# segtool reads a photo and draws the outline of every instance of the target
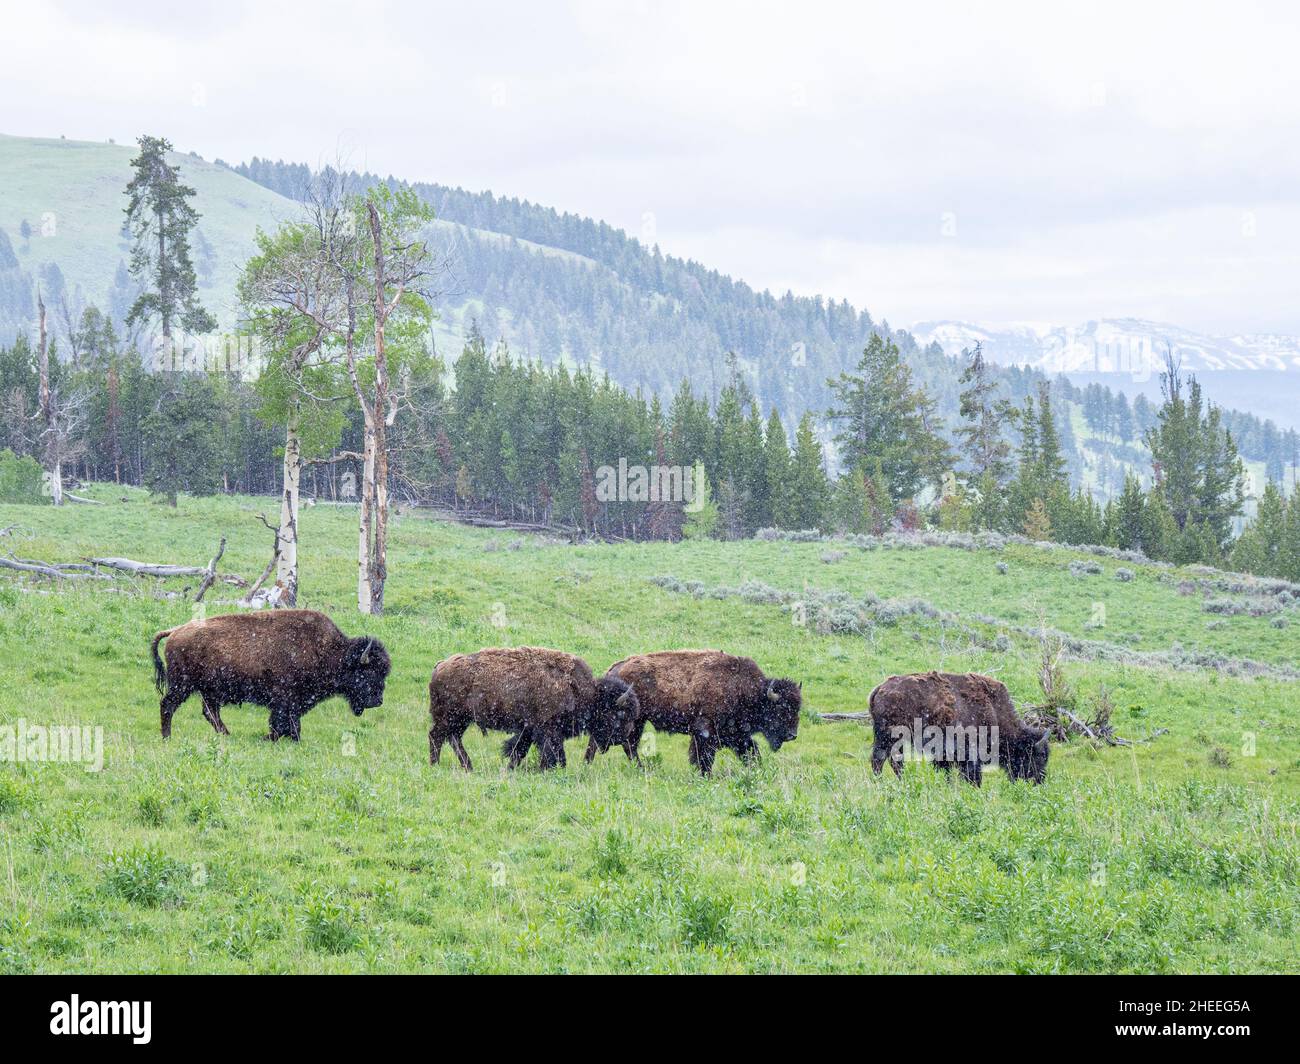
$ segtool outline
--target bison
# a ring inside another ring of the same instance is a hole
[[[204,716],[219,734],[229,734],[219,711],[226,704],[251,703],[270,708],[270,739],[300,739],[300,717],[323,700],[336,695],[346,698],[355,716],[382,704],[391,659],[381,642],[368,636],[349,638],[324,614],[310,610],[279,610],[263,613],[225,615],[192,622],[155,634],[151,647],[157,689],[163,695],[160,708],[162,738],[170,737],[172,716],[182,703],[195,691],[202,696]],[[165,638],[165,666],[157,648]]]
[[[646,722],[653,724],[657,731],[690,734],[690,761],[704,776],[710,773],[718,748],[726,746],[745,762],[759,757],[753,735],[763,733],[774,752],[785,742],[796,740],[801,708],[801,685],[788,679],[768,679],[753,660],[714,650],[677,650],[635,655],[612,665],[608,674],[630,683],[640,703],[640,715],[622,744],[629,759],[636,760],[639,741]],[[590,743],[586,755],[588,762],[598,753],[598,743]]]
[[[868,701],[874,732],[872,767],[878,775],[887,758],[898,776],[902,771],[904,741],[909,742],[918,753],[925,752],[939,770],[949,771],[955,764],[965,779],[979,787],[984,764],[1001,764],[1011,779],[1031,779],[1036,785],[1044,781],[1049,752],[1049,733],[1027,726],[1017,715],[1005,684],[980,674],[954,674],[933,672],[890,677],[873,690]]]
[[[623,740],[640,715],[636,695],[626,682],[608,675],[597,680],[584,660],[561,651],[532,647],[484,649],[472,654],[457,654],[436,665],[429,686],[431,727],[429,733],[430,764],[438,764],[443,743],[449,743],[465,771],[473,768],[461,736],[470,725],[512,733],[502,746],[511,770],[521,764],[533,742],[539,747],[542,769],[565,765],[564,740],[589,732],[592,744],[602,750]]]

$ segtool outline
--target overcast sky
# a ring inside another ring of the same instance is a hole
[[[489,3],[139,2],[0,0],[6,46],[0,68],[0,133],[127,141],[145,131],[168,136],[179,149],[236,162],[258,155],[317,164],[343,151],[358,168],[513,195],[594,217],[762,287],[848,299],[899,327],[929,319],[1071,321],[1137,315],[1218,333],[1300,331],[1300,19],[1295,4],[877,4],[654,2]]]

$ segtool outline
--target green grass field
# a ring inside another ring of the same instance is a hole
[[[265,709],[228,708],[229,739],[215,736],[193,699],[176,716],[172,741],[162,742],[147,646],[152,633],[191,618],[183,581],[72,585],[61,591],[12,573],[0,574],[0,724],[102,726],[106,761],[98,774],[74,763],[0,763],[0,971],[942,971],[1298,971],[1300,700],[1296,598],[1258,617],[1259,589],[1203,572],[1180,572],[1024,545],[975,550],[774,542],[571,546],[400,515],[392,531],[387,616],[365,621],[354,610],[355,512],[322,506],[303,511],[303,604],[328,611],[350,635],[368,631],[385,640],[395,662],[384,706],[356,720],[337,699],[305,716],[301,745],[265,743]],[[615,751],[588,768],[573,740],[567,770],[503,772],[497,734],[465,736],[476,771],[428,764],[426,686],[432,665],[452,652],[528,642],[581,653],[598,672],[631,651],[709,645],[753,656],[769,674],[802,679],[807,709],[799,740],[748,769],[724,751],[710,780],[692,773],[682,737],[659,737],[642,770]],[[871,687],[891,673],[937,668],[994,673],[1021,703],[1035,699],[1039,646],[1030,629],[1043,623],[1093,642],[1065,666],[1085,708],[1105,684],[1121,735],[1151,742],[1098,749],[1081,740],[1054,746],[1047,784],[1037,789],[989,772],[980,791],[913,763],[901,779],[871,776],[869,729],[817,720],[813,712],[863,710]],[[0,507],[0,552],[62,562],[97,553],[202,565],[226,534],[225,571],[254,576],[267,561],[268,533],[254,518],[271,500],[183,498],[175,511],[137,492],[95,487],[104,507]],[[803,619],[758,589],[926,601],[932,609],[881,610],[855,634]],[[1253,678],[1194,667],[1197,654],[1254,661]],[[234,590],[218,585],[205,604],[210,614],[233,609]],[[671,575],[686,593],[653,582]]]

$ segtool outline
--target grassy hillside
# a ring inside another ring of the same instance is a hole
[[[118,263],[129,259],[130,243],[121,236],[126,198],[123,192],[131,176],[130,161],[136,154],[135,146],[0,135],[0,228],[7,232],[24,270],[36,278],[43,263],[57,262],[71,291],[79,284],[86,300],[105,308]],[[233,319],[235,285],[239,270],[252,252],[256,227],[272,228],[298,213],[295,203],[224,168],[193,156],[173,153],[170,161],[179,166],[182,181],[197,190],[195,205],[201,216],[198,230],[211,248],[209,273],[195,241],[195,263],[201,278],[200,298],[228,327]],[[34,232],[29,242],[22,241],[19,228],[25,219]],[[48,214],[54,230],[44,236],[41,225]]]
[[[0,764],[5,904],[0,920],[0,970],[15,971],[794,971],[1294,971],[1300,875],[1300,687],[1294,679],[1296,599],[1261,585],[1056,550],[773,542],[573,546],[472,530],[406,513],[394,523],[388,616],[365,623],[352,611],[355,513],[322,505],[303,512],[304,598],[354,633],[367,629],[385,640],[395,660],[385,705],[357,720],[336,700],[305,717],[301,745],[264,743],[265,710],[233,707],[224,714],[233,735],[215,737],[194,701],[177,713],[172,741],[162,743],[147,647],[152,632],[191,618],[181,580],[116,594],[97,584],[61,591],[0,577],[0,721],[103,727],[104,771],[65,764]],[[798,740],[749,769],[724,752],[710,780],[693,775],[681,737],[658,737],[642,771],[615,752],[586,767],[576,740],[563,771],[503,773],[497,735],[466,735],[476,772],[427,764],[426,684],[433,663],[453,652],[526,642],[580,652],[598,671],[633,650],[709,644],[752,655],[772,674],[801,678],[808,710]],[[1043,621],[1084,642],[1065,665],[1085,704],[1106,684],[1121,734],[1150,741],[1128,748],[1056,745],[1045,786],[1013,785],[995,771],[979,791],[913,764],[900,780],[870,775],[870,734],[859,725],[821,723],[810,711],[857,710],[888,673],[941,667],[998,674],[1019,701],[1033,700],[1038,646],[1029,629]],[[0,507],[5,551],[55,561],[102,552],[196,564],[228,535],[224,569],[252,575],[266,560],[265,499],[183,500],[174,512],[131,491],[93,489],[109,505],[68,509]],[[780,604],[784,591],[835,609],[807,614]],[[209,612],[232,609],[218,588]],[[1217,655],[1218,672],[1194,665]]]

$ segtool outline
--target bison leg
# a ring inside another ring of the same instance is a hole
[[[160,721],[162,738],[166,739],[170,737],[172,717],[181,704],[186,700],[190,693],[179,685],[175,687],[170,687],[162,699],[160,705]]]
[[[446,735],[443,729],[436,725],[429,730],[429,757],[431,765],[437,765],[440,760],[440,755],[442,747],[446,741]]]
[[[516,769],[519,765],[525,759],[532,744],[533,739],[530,729],[525,727],[516,734],[507,739],[503,745],[503,754],[507,757],[508,767],[512,770]]]
[[[588,764],[592,763],[599,752],[597,743],[594,736],[589,738],[588,745],[584,755],[584,761]]]
[[[623,744],[626,755],[629,761],[639,763],[639,746],[646,723],[642,721],[637,723]]]
[[[973,760],[961,762],[960,767],[962,777],[975,786],[980,788],[982,779],[982,764],[978,761]]]
[[[873,746],[872,755],[872,767],[875,774],[880,774],[885,761],[889,760],[896,775],[901,777],[903,764],[901,751],[895,753],[892,745],[883,745],[878,742]]]
[[[286,737],[296,742],[300,740],[300,716],[290,710],[279,708],[273,708],[270,717],[270,732],[268,738],[272,741],[277,741],[281,738]]]
[[[761,759],[760,750],[752,736],[746,736],[734,743],[731,747],[744,764],[751,765],[759,763]]]
[[[461,733],[452,733],[448,735],[448,741],[459,760],[462,768],[466,771],[472,771],[472,764],[467,751],[463,743],[463,729]]]
[[[203,694],[203,712],[204,716],[218,734],[226,735],[230,734],[220,715],[220,703]]]
[[[710,776],[718,747],[716,739],[711,736],[705,737],[693,735],[691,740],[690,755],[691,763],[697,766],[702,776]]]
[[[541,758],[541,769],[546,770],[566,766],[563,736],[559,732],[547,731],[542,733],[538,740]]]

